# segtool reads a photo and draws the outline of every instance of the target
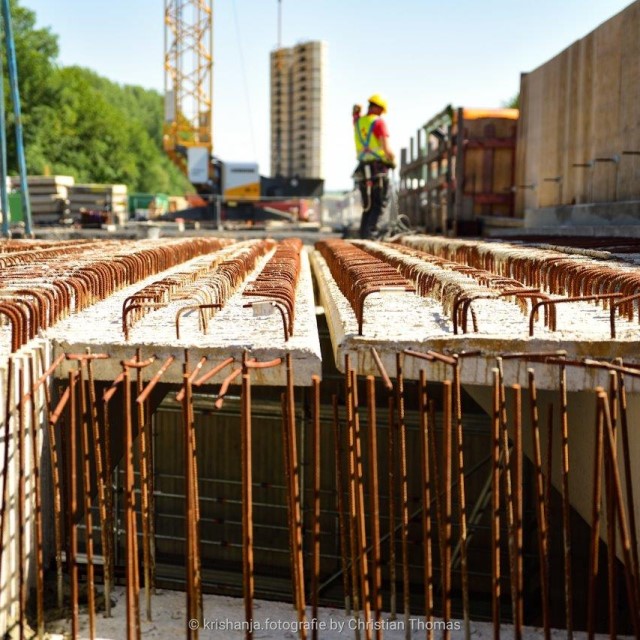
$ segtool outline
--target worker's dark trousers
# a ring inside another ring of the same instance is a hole
[[[366,182],[360,182],[359,185],[362,201],[363,211],[359,233],[360,238],[365,239],[369,239],[375,236],[379,219],[387,203],[389,187],[389,181],[387,177],[374,178],[369,195]]]

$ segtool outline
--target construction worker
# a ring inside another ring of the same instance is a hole
[[[363,210],[359,233],[361,239],[372,238],[376,231],[378,221],[387,203],[389,187],[389,168],[395,168],[395,157],[388,144],[388,132],[386,124],[381,115],[387,111],[387,102],[381,95],[375,94],[368,99],[368,109],[366,115],[361,115],[361,105],[354,105],[352,112],[355,138],[356,152],[358,164],[353,177],[361,193]]]

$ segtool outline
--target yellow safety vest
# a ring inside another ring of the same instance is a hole
[[[374,114],[369,114],[359,118],[354,125],[355,140],[357,159],[360,162],[369,162],[377,160],[385,161],[386,157],[381,141],[373,132],[375,123],[379,116]]]

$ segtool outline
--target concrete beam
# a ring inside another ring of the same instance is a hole
[[[558,306],[558,331],[552,332],[540,326],[532,339],[528,335],[528,321],[515,305],[502,300],[480,300],[473,304],[477,311],[480,333],[454,335],[451,321],[437,301],[406,292],[371,295],[366,302],[363,336],[359,336],[355,315],[349,303],[340,291],[321,255],[316,251],[312,255],[312,265],[317,279],[320,302],[325,310],[337,367],[343,372],[345,355],[349,356],[359,375],[379,375],[371,350],[374,346],[390,376],[395,373],[395,354],[405,349],[424,352],[432,350],[442,353],[459,353],[463,351],[482,351],[480,356],[465,358],[461,366],[461,381],[466,384],[490,386],[497,356],[507,353],[533,353],[566,350],[568,358],[610,358],[612,354],[625,358],[637,358],[637,326],[619,320],[621,339],[611,340],[608,336],[608,312],[587,303]],[[608,380],[606,371],[569,367],[567,371],[569,391],[591,390],[599,385],[606,385]],[[431,363],[413,358],[405,358],[404,374],[407,379],[418,379],[420,370],[426,368],[428,380],[441,381],[451,378],[451,367],[440,362]],[[557,365],[537,365],[537,383],[540,389],[557,389]],[[523,360],[504,360],[505,375],[522,385],[527,385],[527,363]],[[628,392],[640,392],[640,379],[628,377]]]
[[[244,286],[255,278],[270,255],[265,256],[242,286],[210,320],[206,335],[199,329],[197,313],[184,314],[180,322],[180,339],[176,338],[175,320],[178,309],[187,305],[189,301],[175,301],[160,309],[150,312],[132,327],[128,342],[124,339],[121,316],[124,300],[147,284],[169,275],[171,271],[165,272],[123,290],[59,323],[45,334],[53,342],[55,358],[61,353],[84,353],[87,347],[94,353],[107,353],[111,358],[95,363],[96,380],[113,380],[123,370],[119,362],[133,358],[140,347],[143,360],[155,355],[156,361],[145,370],[145,379],[151,377],[171,354],[177,359],[162,377],[162,382],[181,383],[184,352],[188,349],[192,367],[202,356],[207,356],[211,366],[231,356],[240,362],[245,351],[260,361],[266,361],[292,353],[296,386],[310,386],[312,375],[321,375],[321,355],[315,315],[315,306],[309,261],[306,252],[301,253],[301,269],[296,294],[294,335],[285,342],[282,320],[278,312],[262,317],[254,316],[252,309],[242,306],[259,298],[243,295]],[[285,385],[285,366],[273,368],[252,370],[252,383],[258,385]],[[57,369],[57,375],[64,377],[75,364],[66,362]],[[232,369],[226,368],[211,380],[212,384],[220,383]]]

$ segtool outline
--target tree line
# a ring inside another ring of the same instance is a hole
[[[36,14],[13,0],[13,25],[19,77],[27,168],[30,175],[72,175],[77,182],[120,183],[128,185],[130,192],[158,192],[180,194],[193,190],[186,178],[169,160],[162,148],[163,98],[159,92],[137,86],[121,85],[79,66],[62,67],[56,63],[59,51],[57,36],[48,28],[36,28]],[[6,54],[3,47],[4,88],[7,123],[8,172],[17,175],[17,162],[13,132],[14,122],[7,75]]]

